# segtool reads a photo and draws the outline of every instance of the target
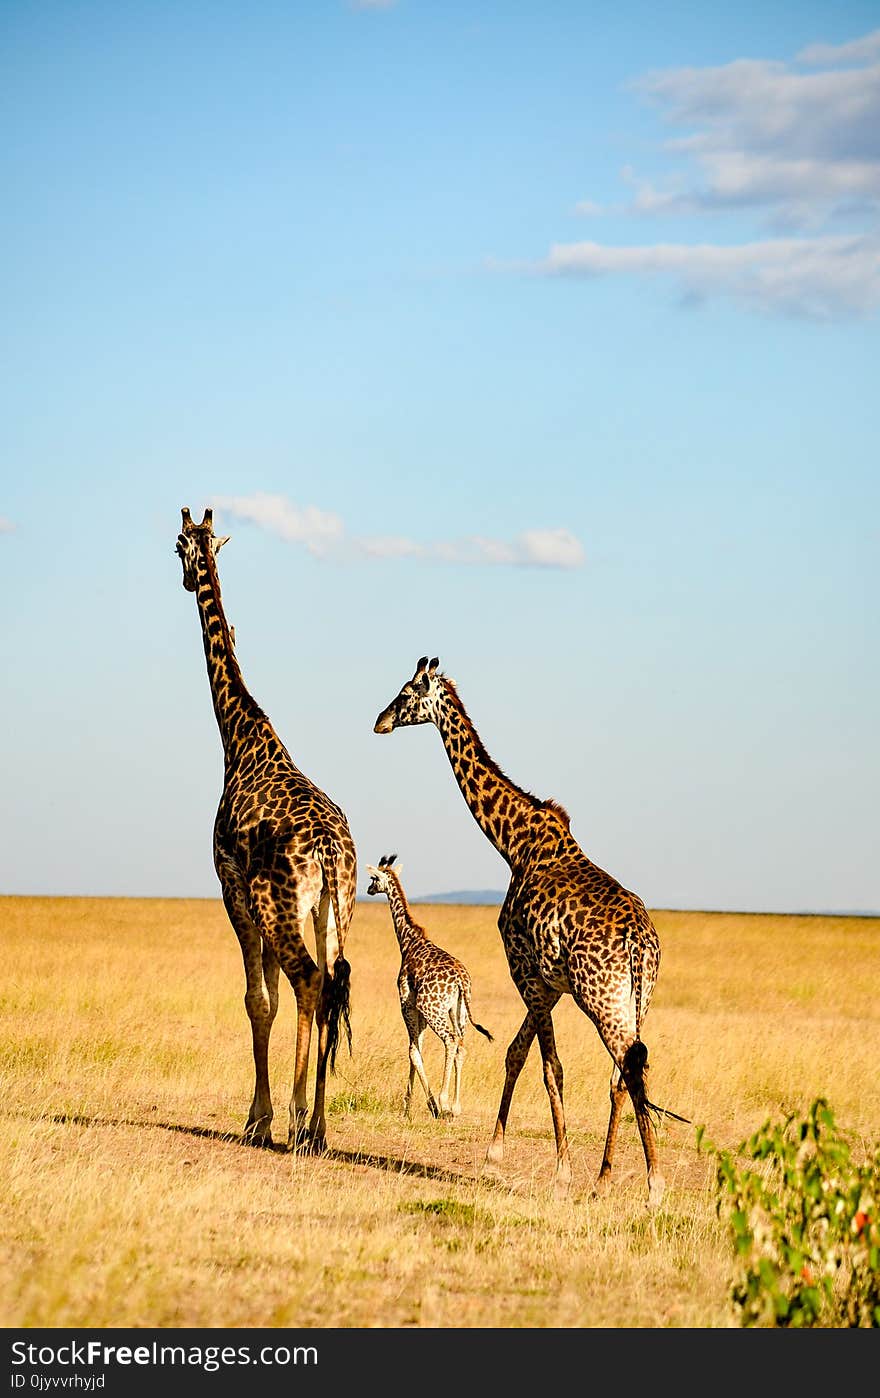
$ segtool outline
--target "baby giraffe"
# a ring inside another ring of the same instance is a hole
[[[409,1077],[404,1102],[404,1114],[409,1117],[414,1083],[417,1074],[425,1092],[429,1110],[434,1117],[454,1117],[461,1113],[460,1095],[461,1073],[464,1054],[464,1034],[468,1021],[491,1042],[493,1035],[473,1019],[470,1002],[471,978],[463,963],[429,940],[424,929],[412,919],[399,877],[400,867],[392,869],[396,854],[381,858],[378,867],[366,866],[371,878],[367,891],[371,896],[385,892],[388,898],[395,931],[401,952],[401,963],[398,975],[398,990],[402,1015],[409,1035]],[[444,1045],[445,1057],[443,1080],[438,1100],[431,1091],[422,1056],[422,1044],[427,1026],[431,1028]],[[454,1093],[450,1104],[449,1092],[454,1071]]]

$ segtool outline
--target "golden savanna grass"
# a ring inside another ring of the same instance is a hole
[[[474,980],[474,1015],[496,1035],[492,1044],[470,1029],[460,1118],[434,1122],[417,1094],[410,1123],[400,1113],[407,1072],[406,1038],[395,993],[398,952],[386,901],[358,904],[346,949],[352,966],[353,1053],[342,1047],[328,1090],[328,1153],[320,1158],[285,1152],[295,1003],[285,982],[271,1047],[276,1150],[253,1150],[238,1144],[252,1093],[252,1062],[239,949],[220,901],[4,897],[0,901],[2,932],[2,1112],[3,1186],[0,1323],[5,1327],[730,1327],[731,1248],[716,1214],[712,1160],[695,1149],[697,1124],[719,1146],[734,1147],[771,1116],[827,1096],[840,1126],[867,1147],[880,1124],[880,919],[655,912],[664,958],[646,1026],[651,1097],[694,1123],[663,1125],[660,1149],[668,1192],[658,1213],[647,1211],[644,1163],[631,1111],[624,1115],[610,1194],[590,1199],[607,1123],[610,1062],[592,1024],[566,998],[555,1013],[575,1178],[570,1199],[552,1198],[554,1149],[537,1047],[513,1096],[503,1183],[480,1178],[497,1109],[506,1048],[524,1013],[505,964],[493,908],[431,905],[414,909],[433,939],[466,961]],[[439,1086],[440,1045],[427,1036],[428,1075]]]

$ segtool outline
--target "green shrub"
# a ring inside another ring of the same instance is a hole
[[[880,1197],[880,1143],[874,1147],[873,1158],[858,1164],[825,1099],[816,1099],[803,1120],[794,1113],[775,1123],[768,1121],[733,1154],[704,1140],[704,1127],[697,1129],[697,1146],[716,1158],[717,1215],[728,1223],[737,1266],[730,1295],[741,1326],[852,1328],[880,1328],[880,1229],[877,1208]],[[754,1167],[737,1163],[744,1156],[757,1163]]]

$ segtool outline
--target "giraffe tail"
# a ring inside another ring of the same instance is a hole
[[[340,1040],[340,1030],[344,1031],[349,1052],[351,1055],[352,1041],[350,1014],[351,1009],[350,996],[350,965],[340,954],[334,963],[330,988],[328,1023],[328,1062],[331,1072],[335,1072],[336,1056]]]
[[[344,955],[344,938],[347,925],[341,915],[335,850],[331,849],[322,849],[318,851],[330,895],[339,948],[332,970],[328,967],[329,982],[325,982],[325,989],[328,993],[328,1064],[331,1072],[335,1071],[336,1059],[341,1033],[345,1033],[349,1054],[352,1048],[350,983],[351,967]]]
[[[644,1090],[648,1056],[647,1047],[639,1036],[627,1051],[624,1061],[627,1067],[636,1074],[640,1082],[645,1108],[654,1115],[657,1121],[662,1117],[678,1121],[684,1124],[692,1124],[690,1120],[668,1109],[658,1106],[648,1099],[647,1094]],[[621,1075],[625,1076],[622,1066],[620,1067]]]
[[[631,982],[635,999],[636,1025],[636,1039],[627,1052],[626,1058],[635,1070],[642,1085],[643,1098],[646,1109],[655,1116],[656,1121],[663,1117],[691,1125],[690,1120],[667,1109],[658,1106],[649,1100],[644,1089],[645,1074],[647,1067],[648,1050],[641,1039],[642,1003],[643,990],[642,975],[642,956],[643,952],[641,936],[637,936],[628,942],[630,964]],[[618,1065],[623,1076],[622,1066]]]
[[[494,1035],[483,1026],[475,1021],[473,1017],[469,995],[463,990],[461,991],[468,1017],[474,1029],[478,1031],[491,1042],[494,1042]]]
[[[646,1105],[649,1111],[657,1117],[662,1117],[680,1122],[684,1124],[692,1124],[691,1119],[686,1118],[669,1110],[658,1106],[646,1098]]]

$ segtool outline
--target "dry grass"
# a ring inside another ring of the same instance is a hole
[[[711,1166],[695,1149],[694,1126],[666,1125],[660,1142],[668,1193],[658,1214],[646,1211],[643,1161],[631,1113],[623,1120],[612,1192],[599,1202],[589,1198],[606,1128],[610,1063],[592,1025],[566,1000],[556,1012],[575,1176],[573,1197],[552,1199],[553,1135],[536,1049],[513,1098],[504,1184],[481,1180],[480,1170],[498,1105],[506,1046],[522,1019],[491,909],[437,905],[416,910],[433,938],[466,961],[474,978],[474,1014],[497,1036],[491,1044],[471,1030],[463,1083],[463,1115],[453,1123],[433,1121],[417,1096],[411,1123],[399,1115],[407,1072],[406,1039],[396,998],[397,948],[386,904],[359,904],[347,949],[352,965],[354,1055],[343,1050],[329,1087],[328,1154],[320,1158],[244,1148],[238,1142],[252,1092],[250,1041],[238,947],[219,901],[0,898],[4,953],[0,998],[4,1193],[0,1325],[10,1327],[728,1327],[729,1248],[715,1215]],[[880,993],[880,920],[658,912],[664,964],[644,1033],[651,1052],[651,1097],[701,1124],[718,1145],[733,1146],[781,1108],[803,1109],[817,1095],[827,1096],[841,1126],[870,1142],[880,1118],[877,1060]],[[286,985],[271,1047],[276,1141],[286,1140],[295,1007]],[[439,1045],[426,1042],[429,1075],[438,1082]]]

